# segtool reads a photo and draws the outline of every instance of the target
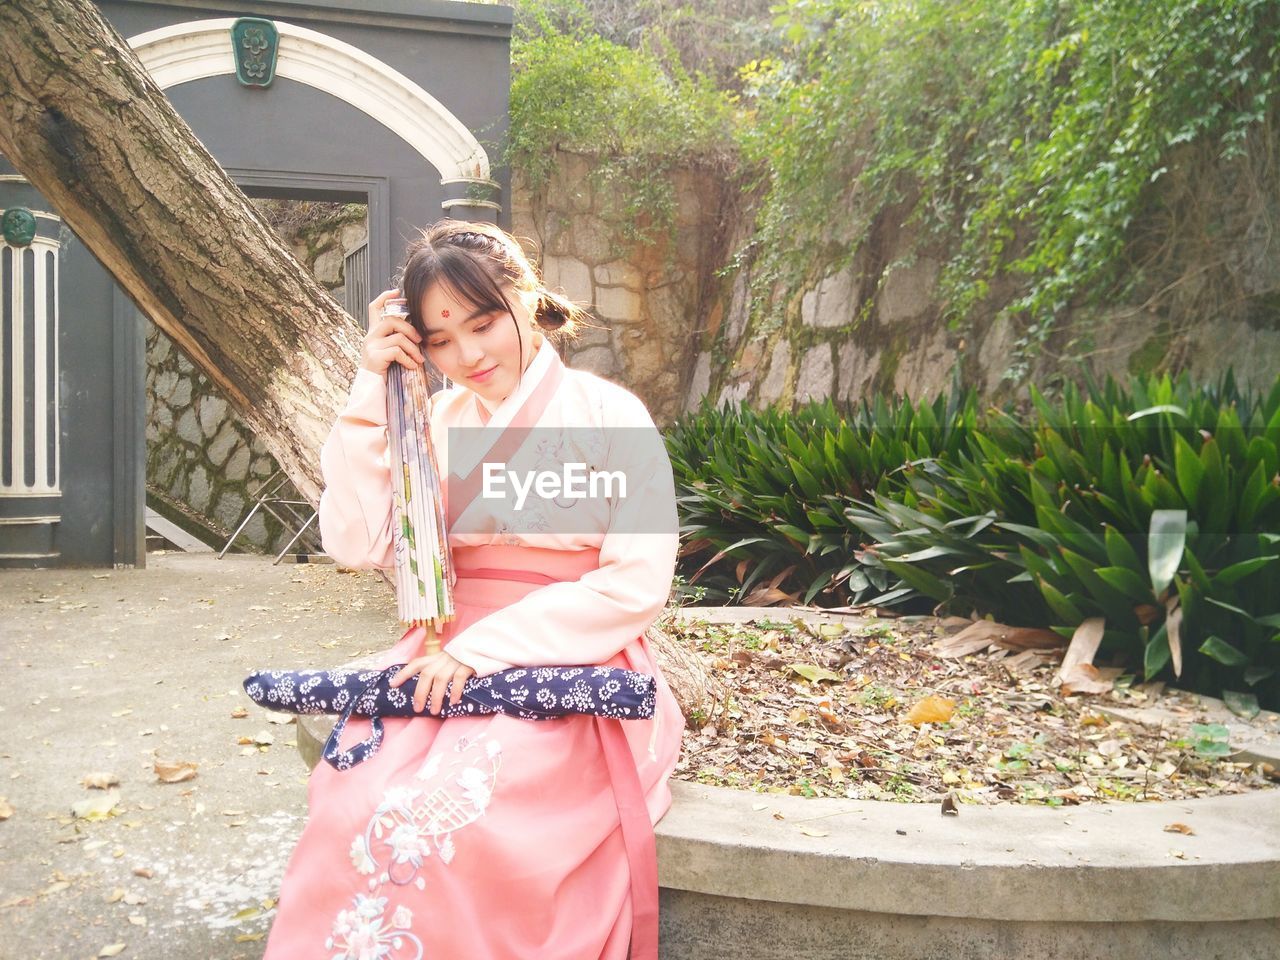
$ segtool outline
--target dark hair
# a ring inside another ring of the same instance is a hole
[[[427,227],[408,245],[397,283],[407,302],[409,323],[426,339],[426,331],[421,309],[422,300],[434,283],[442,283],[458,298],[477,308],[506,311],[517,324],[517,336],[523,336],[504,287],[531,298],[536,295],[532,318],[544,332],[555,332],[556,339],[575,336],[581,325],[590,325],[586,313],[565,296],[547,289],[518,241],[499,227],[489,223],[444,219]]]

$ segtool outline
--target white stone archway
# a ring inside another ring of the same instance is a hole
[[[489,156],[467,127],[420,85],[382,61],[352,45],[322,33],[282,21],[273,21],[280,35],[276,75],[306,84],[347,102],[398,135],[439,171],[442,182],[476,182],[491,186]],[[216,18],[185,22],[141,33],[127,40],[162,90],[189,81],[236,73],[231,34],[234,18]]]

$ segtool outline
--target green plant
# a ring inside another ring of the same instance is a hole
[[[1230,754],[1229,733],[1226,727],[1220,724],[1197,724],[1191,725],[1191,734],[1193,738],[1191,745],[1196,755],[1202,758],[1221,758]]]
[[[1008,624],[1053,628],[1068,636],[1090,617],[1105,620],[1102,655],[1121,657],[1148,679],[1167,673],[1203,692],[1248,689],[1259,702],[1280,703],[1280,617],[1269,604],[1280,591],[1280,506],[1280,378],[1266,391],[1242,391],[1229,373],[1207,387],[1164,376],[1070,387],[1054,402],[1034,391],[1029,420],[1004,409],[979,412],[967,393],[930,403],[864,404],[848,418],[827,402],[796,411],[704,410],[679,422],[668,437],[686,536],[683,561],[691,581],[706,578],[709,596],[887,604],[989,614]]]
[[[812,402],[794,413],[773,409],[758,411],[741,406],[718,408],[708,403],[679,419],[666,436],[675,475],[685,543],[682,555],[690,584],[700,580],[716,599],[754,598],[744,602],[771,603],[788,594],[807,604],[816,597],[833,598],[841,588],[856,598],[884,592],[892,577],[886,570],[861,565],[854,556],[861,534],[845,520],[844,509],[880,486],[901,485],[914,463],[958,450],[977,417],[975,395],[970,391],[916,404],[906,400],[896,404],[882,398],[863,403],[847,416],[830,401]]]
[[[1190,664],[1189,684],[1205,691],[1263,683],[1268,699],[1280,694],[1274,679],[1280,664],[1280,617],[1266,605],[1280,585],[1280,533],[1280,484],[1280,378],[1266,394],[1242,394],[1228,373],[1220,383],[1201,390],[1184,377],[1135,380],[1127,391],[1111,380],[1082,392],[1070,388],[1057,405],[1034,393],[1036,423],[1024,437],[1008,412],[992,414],[1005,440],[994,443],[984,427],[974,434],[968,451],[955,460],[940,460],[914,484],[916,509],[895,502],[892,492],[876,494],[874,505],[849,508],[849,519],[877,541],[863,556],[900,577],[902,583],[874,600],[889,604],[920,595],[953,607],[983,609],[1012,624],[1051,625],[1068,636],[1090,616],[1105,619],[1104,650],[1135,659],[1149,679],[1170,666],[1179,678]]]
[[[661,56],[647,45],[634,49],[598,36],[584,17],[572,17],[559,25],[551,16],[533,15],[533,25],[513,41],[510,127],[503,161],[522,172],[532,189],[542,188],[559,162],[558,150],[588,154],[592,159],[590,174],[594,189],[610,199],[624,239],[646,244],[670,233],[674,220],[673,171],[678,167],[715,162],[733,154],[731,107],[725,97],[705,76],[686,74],[677,59]]]

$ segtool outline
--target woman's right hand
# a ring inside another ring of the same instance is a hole
[[[383,316],[382,312],[387,301],[401,296],[399,289],[383,291],[369,306],[369,318],[368,331],[363,340],[361,366],[384,377],[393,360],[409,368],[417,368],[426,361],[419,346],[422,338],[405,317]]]

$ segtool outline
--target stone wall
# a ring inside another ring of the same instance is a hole
[[[876,275],[864,253],[850,265],[823,276],[790,306],[787,322],[772,330],[749,322],[750,310],[745,273],[738,276],[725,294],[727,320],[719,336],[699,354],[685,404],[691,408],[710,393],[718,404],[741,401],[756,406],[779,404],[786,406],[831,397],[848,404],[880,392],[919,396],[947,387],[959,340],[940,321],[934,295],[940,261],[929,256],[894,256],[895,250],[879,250],[877,260],[892,264]]]
[[[251,494],[278,469],[274,458],[210,383],[152,322],[147,321],[146,441],[148,498],[153,505],[220,547],[240,523],[252,504]],[[317,280],[341,302],[344,284],[344,255],[364,242],[368,233],[363,206],[347,204],[304,204],[271,200],[255,203]],[[266,511],[260,509],[237,539],[235,546],[272,552],[282,550],[295,533]]]
[[[644,249],[622,242],[621,217],[610,194],[592,189],[590,157],[561,151],[550,184],[534,194],[517,178],[513,187],[513,229],[541,257],[545,281],[586,306],[602,324],[566,347],[567,362],[622,382],[645,400],[659,423],[666,423],[710,397],[718,403],[786,404],[831,396],[848,401],[880,391],[917,394],[947,386],[958,341],[939,321],[934,291],[941,261],[936,257],[908,257],[909,238],[882,228],[875,250],[820,279],[791,306],[788,322],[771,331],[752,321],[746,270],[719,275],[731,255],[750,241],[754,210],[715,175],[685,170],[675,178],[676,224],[671,238]]]
[[[215,535],[220,547],[249,509],[250,493],[277,469],[274,459],[216,391],[210,381],[191,364],[153,324],[147,323],[147,481],[149,497],[182,511],[204,528],[197,535]],[[292,534],[284,535],[277,520],[263,511],[256,513],[236,544],[268,550],[282,548]]]
[[[684,403],[687,410],[708,396],[718,402],[792,405],[829,396],[845,404],[880,394],[932,397],[949,389],[955,377],[993,401],[1026,396],[1028,382],[1044,389],[1083,378],[1188,371],[1195,382],[1214,382],[1230,367],[1239,382],[1268,389],[1280,368],[1280,258],[1270,225],[1280,214],[1280,192],[1270,171],[1272,147],[1252,141],[1246,158],[1231,162],[1189,155],[1170,165],[1173,173],[1159,181],[1145,220],[1135,225],[1125,273],[1134,283],[1124,300],[1096,308],[1075,303],[1063,315],[1046,343],[1031,357],[1026,378],[1016,386],[1005,378],[1023,332],[998,312],[1021,293],[1007,277],[995,278],[986,304],[964,330],[947,328],[937,285],[948,251],[917,244],[915,234],[886,215],[851,262],[822,276],[784,309],[785,321],[774,328],[752,317],[746,289],[751,266],[729,278],[715,301],[725,319],[709,314],[702,347],[697,353]],[[728,251],[742,250],[751,238],[752,210],[742,210],[732,225]],[[843,241],[839,216],[830,225],[834,247]]]
[[[674,181],[676,208],[673,231],[653,246],[637,247],[622,240],[622,215],[612,193],[592,188],[589,157],[561,151],[555,174],[547,187],[534,195],[517,176],[513,185],[512,233],[526,241],[541,265],[545,282],[586,307],[599,324],[565,346],[566,363],[622,383],[644,399],[658,424],[667,423],[683,411],[687,389],[707,320],[717,315],[719,286],[713,275],[725,258],[719,231],[723,187],[711,174],[683,170]]]

